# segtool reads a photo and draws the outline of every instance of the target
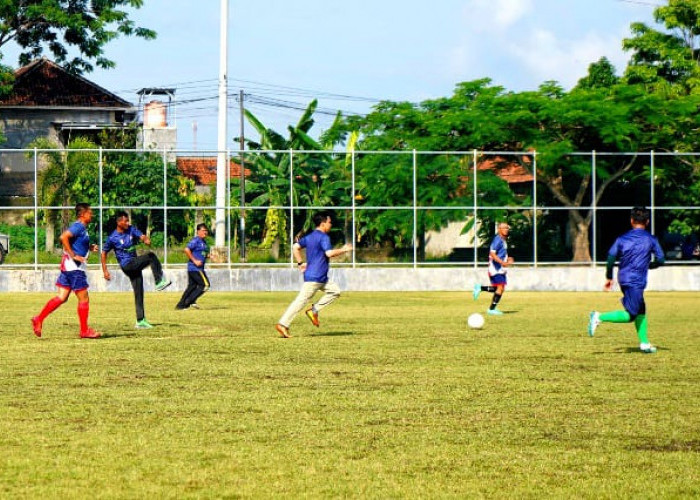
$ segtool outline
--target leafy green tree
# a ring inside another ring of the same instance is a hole
[[[23,65],[41,56],[45,50],[50,51],[54,60],[70,71],[79,74],[92,71],[95,65],[102,68],[113,68],[116,64],[104,55],[105,45],[121,36],[134,36],[148,40],[155,38],[156,33],[149,29],[137,26],[124,8],[140,9],[143,5],[143,0],[2,0],[0,4],[0,49],[9,42],[15,42],[22,50],[18,62]],[[76,50],[79,54],[71,59],[69,50]]]
[[[334,159],[334,154],[330,151],[343,137],[341,117],[337,117],[332,127],[316,141],[308,134],[314,124],[313,115],[317,107],[317,101],[313,100],[306,108],[295,126],[288,126],[288,138],[267,127],[250,112],[246,110],[246,117],[260,135],[260,141],[247,140],[248,149],[262,151],[257,154],[246,156],[246,164],[251,170],[251,178],[246,181],[246,193],[248,202],[251,206],[266,207],[262,238],[260,248],[270,249],[275,259],[288,250],[288,211],[278,208],[293,201],[294,205],[319,206],[335,205],[341,192],[349,194],[349,180],[337,168],[338,163]],[[295,228],[308,229],[312,214],[306,212]],[[290,201],[290,164],[293,160],[294,190]],[[232,191],[232,203],[237,205],[239,197],[238,186],[234,184]]]
[[[632,37],[623,40],[623,48],[632,53],[631,61],[625,73],[625,77],[629,83],[642,83],[654,89],[676,94],[685,94],[699,91],[697,88],[700,80],[700,0],[669,0],[668,4],[654,9],[654,18],[657,24],[661,24],[666,31],[659,30],[639,22],[631,24]]]
[[[46,165],[39,171],[38,184],[39,203],[43,206],[64,207],[71,207],[78,203],[83,202],[94,204],[98,203],[99,189],[97,181],[99,173],[98,151],[83,151],[96,149],[95,144],[85,139],[79,138],[72,141],[65,150],[61,150],[60,146],[45,138],[39,138],[31,143],[29,147],[48,150],[39,153],[40,159]],[[45,247],[48,252],[54,249],[56,226],[59,221],[59,212],[62,227],[67,228],[73,211],[66,208],[61,210],[44,209],[42,216],[43,222],[46,226],[46,236]]]
[[[578,81],[577,87],[584,89],[609,88],[618,83],[620,79],[615,73],[615,68],[612,64],[606,57],[603,57],[596,62],[589,65],[587,76]]]

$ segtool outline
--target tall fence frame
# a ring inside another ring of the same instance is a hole
[[[479,244],[474,241],[472,258],[467,261],[434,262],[418,261],[418,215],[421,210],[461,210],[471,213],[475,221],[479,220],[479,215],[488,210],[501,210],[511,212],[529,210],[532,215],[532,261],[523,263],[536,267],[546,265],[572,265],[572,262],[549,262],[538,259],[538,212],[545,210],[592,210],[590,251],[593,257],[588,265],[594,267],[602,263],[595,258],[598,252],[597,234],[599,211],[628,209],[632,206],[600,206],[595,199],[598,186],[597,170],[600,159],[612,156],[631,156],[649,158],[649,207],[652,213],[650,231],[655,232],[655,214],[661,210],[685,210],[700,211],[700,205],[680,206],[660,206],[656,204],[655,173],[657,159],[665,157],[698,157],[700,153],[634,152],[570,152],[571,157],[590,157],[590,204],[585,206],[540,206],[538,198],[538,151],[416,151],[367,151],[253,150],[225,150],[226,166],[235,158],[243,158],[246,165],[252,165],[252,156],[262,154],[289,154],[289,205],[248,206],[233,205],[231,201],[231,182],[230,169],[226,168],[226,205],[222,207],[216,205],[196,206],[169,205],[167,187],[169,158],[178,155],[216,155],[220,151],[102,149],[94,150],[53,150],[36,148],[29,150],[0,149],[0,154],[31,154],[34,168],[33,205],[0,206],[0,210],[32,210],[34,215],[34,262],[30,264],[15,264],[11,266],[38,269],[50,264],[39,264],[39,210],[71,210],[73,206],[45,206],[39,204],[39,156],[51,152],[71,153],[86,152],[97,153],[99,177],[98,182],[99,201],[93,205],[98,221],[100,248],[104,239],[104,211],[120,209],[163,210],[164,216],[164,266],[175,265],[168,261],[168,211],[183,210],[215,210],[223,208],[226,215],[227,241],[227,260],[219,265],[227,268],[254,266],[296,266],[291,251],[287,263],[263,263],[231,262],[231,236],[234,212],[240,212],[240,227],[245,228],[245,214],[251,210],[277,209],[289,212],[290,228],[287,236],[290,249],[294,242],[294,210],[347,210],[351,215],[352,234],[357,235],[358,213],[369,210],[401,210],[412,214],[412,262],[358,262],[354,250],[349,262],[343,265],[352,267],[383,266],[421,267],[438,266],[477,266],[485,264],[478,257]],[[352,194],[357,192],[357,155],[388,155],[409,156],[411,164],[412,200],[411,205],[383,206],[358,205],[355,196],[351,196],[351,203],[343,206],[295,205],[295,155],[323,154],[344,155],[350,158]],[[117,205],[104,203],[103,179],[104,155],[107,153],[159,154],[162,158],[163,170],[163,205]],[[519,205],[489,206],[480,205],[478,197],[479,176],[478,159],[486,155],[515,155],[530,158],[532,177],[532,203],[528,206]],[[464,175],[471,175],[474,188],[471,204],[443,206],[421,206],[418,200],[419,181],[418,170],[421,159],[428,155],[454,155],[470,158],[470,168]]]

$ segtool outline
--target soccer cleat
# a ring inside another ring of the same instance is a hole
[[[152,326],[145,318],[136,322],[135,327],[137,329],[148,329],[153,328],[153,324]]]
[[[162,280],[157,283],[156,283],[155,287],[156,291],[161,291],[163,290],[172,284],[172,281],[171,281],[164,278]]]
[[[201,309],[201,308],[197,303],[193,303],[191,304],[190,304],[189,308],[192,309]]]
[[[286,327],[278,323],[275,327],[280,336],[284,338],[290,338],[291,336],[289,332],[289,328]]]
[[[477,300],[481,292],[481,285],[479,284],[475,284],[473,290],[473,299],[476,300]]]
[[[33,333],[38,337],[40,338],[42,335],[42,324],[41,319],[40,321],[38,317],[33,317],[31,320],[33,329]]]
[[[600,313],[596,311],[590,313],[588,328],[588,336],[593,337],[598,326],[601,323],[600,318]]]
[[[92,339],[99,338],[101,334],[90,328],[89,328],[85,331],[80,333],[80,338],[87,338]]]
[[[309,308],[305,313],[305,314],[309,319],[315,327],[319,327],[320,323],[318,317],[318,313],[313,311],[313,309]]]
[[[487,310],[487,312],[488,315],[495,315],[497,316],[505,314],[501,311],[497,309],[491,309]]]
[[[658,349],[654,346],[648,343],[644,344],[645,343],[641,344],[640,345],[640,350],[642,353],[649,354],[656,353]]]

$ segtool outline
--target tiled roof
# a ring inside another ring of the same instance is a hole
[[[179,156],[176,160],[177,168],[187,177],[194,179],[197,185],[209,185],[216,182],[217,157],[191,157]],[[230,178],[237,178],[240,176],[241,166],[232,160],[230,162]],[[248,176],[252,173],[246,167],[244,175]]]
[[[38,106],[61,107],[105,107],[121,109],[133,108],[132,104],[81,76],[71,74],[53,62],[43,57],[15,71],[15,81],[12,93],[0,100],[0,106]]]
[[[528,182],[532,182],[534,178],[532,174],[527,169],[517,162],[511,161],[498,157],[484,160],[478,164],[478,171],[491,170],[498,176],[510,184]],[[522,159],[524,163],[530,163],[530,158],[526,156]]]

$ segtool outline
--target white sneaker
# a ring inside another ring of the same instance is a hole
[[[588,336],[593,337],[598,326],[601,323],[600,318],[600,312],[594,311],[590,313],[588,328]]]
[[[657,352],[657,348],[649,343],[641,343],[640,346],[640,352],[648,354],[655,353]]]

